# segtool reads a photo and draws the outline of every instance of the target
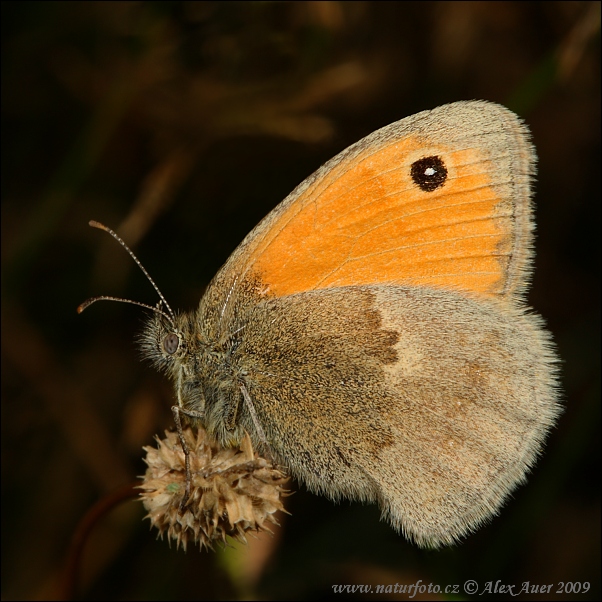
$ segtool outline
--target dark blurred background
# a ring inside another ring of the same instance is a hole
[[[561,352],[565,411],[527,485],[518,489],[499,517],[457,547],[437,552],[419,551],[380,521],[377,507],[343,503],[337,506],[296,486],[276,535],[213,552],[178,551],[150,531],[140,503],[130,500],[93,514],[101,520],[89,531],[74,571],[75,597],[83,599],[335,599],[332,584],[463,583],[467,580],[508,584],[554,585],[549,595],[521,594],[518,599],[600,599],[600,2],[85,2],[2,2],[2,599],[46,599],[65,596],[65,572],[72,540],[86,512],[144,472],[142,447],[171,425],[172,385],[140,361],[135,341],[146,311],[108,302],[77,316],[75,307],[90,295],[110,294],[155,304],[156,294],[126,254],[110,237],[86,225],[93,218],[115,228],[133,247],[174,308],[194,309],[207,283],[246,233],[302,180],[333,155],[375,129],[420,110],[461,99],[487,99],[505,104],[528,121],[538,152],[536,268],[530,302],[546,319]],[[591,583],[588,593],[554,595],[560,582]],[[467,599],[460,586],[460,596],[418,594],[415,599]],[[499,594],[471,596],[475,599],[508,599]]]

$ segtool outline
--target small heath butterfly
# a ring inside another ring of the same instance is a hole
[[[210,283],[195,312],[174,314],[163,298],[141,337],[144,354],[173,379],[177,397],[176,423],[180,414],[199,424],[222,446],[237,445],[248,432],[254,445],[270,454],[311,490],[335,500],[346,499],[378,503],[391,526],[422,547],[450,545],[494,516],[534,463],[559,412],[556,359],[549,333],[524,301],[532,270],[534,225],[530,198],[535,156],[527,128],[515,114],[495,103],[473,101],[453,103],[408,117],[375,132],[343,151],[304,181],[247,236]]]

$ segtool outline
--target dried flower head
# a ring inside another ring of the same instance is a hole
[[[177,433],[166,431],[166,438],[161,440],[157,437],[157,447],[145,447],[148,468],[143,478],[141,498],[153,526],[158,527],[161,537],[165,534],[186,549],[188,542],[198,542],[201,547],[210,548],[215,541],[225,542],[228,535],[246,543],[246,531],[270,531],[268,523],[279,524],[273,515],[278,510],[285,511],[280,497],[287,492],[282,488],[288,476],[254,451],[248,434],[238,447],[222,448],[211,442],[202,427],[197,431],[187,428],[182,432],[190,451],[191,477],[190,495],[184,509],[180,508],[186,486],[185,456]]]

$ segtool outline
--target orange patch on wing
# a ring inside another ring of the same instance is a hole
[[[512,246],[513,215],[511,205],[502,201],[491,180],[492,166],[475,148],[450,152],[441,148],[424,150],[424,144],[414,138],[407,138],[376,148],[368,147],[352,160],[345,159],[322,177],[317,179],[271,226],[267,235],[250,256],[251,268],[273,295],[280,296],[311,290],[342,286],[387,283],[407,284],[458,289],[490,296],[500,293],[503,287]],[[411,180],[411,162],[434,153],[442,158],[448,170],[448,178],[443,186],[432,192],[424,192]]]

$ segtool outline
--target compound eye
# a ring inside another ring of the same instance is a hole
[[[175,333],[167,334],[163,340],[163,347],[166,353],[173,355],[178,350],[180,343],[179,337]]]

